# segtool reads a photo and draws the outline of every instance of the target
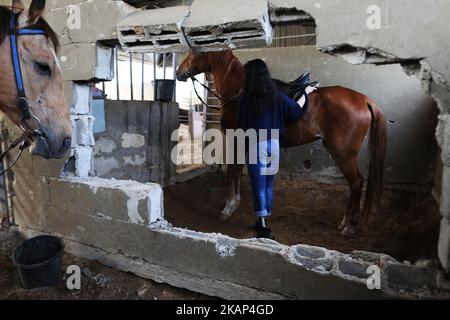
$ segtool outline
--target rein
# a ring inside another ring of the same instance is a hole
[[[213,107],[211,106],[202,99],[199,94],[195,85],[195,82],[199,83],[206,90],[213,95],[221,102],[222,106],[222,107],[231,102],[235,100],[239,99],[242,93],[242,90],[240,91],[235,95],[229,99],[225,99],[221,97],[212,90],[207,86],[202,83],[197,79],[195,77],[191,77],[192,83],[193,81],[194,90],[197,96],[202,103],[204,105],[208,108],[215,110],[219,110],[219,111],[223,108],[219,107]]]
[[[24,86],[17,43],[17,36],[28,35],[46,35],[45,30],[37,28],[36,29],[26,28],[16,29],[16,15],[13,11],[10,17],[9,32],[11,48],[11,57],[15,76],[15,80],[18,92],[18,100],[17,102],[21,115],[19,122],[19,126],[23,133],[19,138],[12,142],[6,150],[0,157],[0,161],[3,163],[4,158],[13,150],[17,148],[20,150],[18,155],[12,163],[4,171],[0,172],[0,176],[2,176],[14,166],[20,158],[24,150],[31,145],[31,140],[33,137],[40,136],[45,137],[41,127],[41,122],[39,118],[32,114],[29,105]],[[31,120],[37,124],[36,129],[26,129],[26,120]]]

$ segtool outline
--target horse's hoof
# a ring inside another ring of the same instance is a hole
[[[355,231],[353,227],[346,226],[341,232],[342,235],[347,236],[351,236],[355,235]]]
[[[338,227],[338,230],[341,231],[345,228],[346,224],[346,218],[344,217],[341,223]]]
[[[230,219],[232,216],[232,214],[226,214],[222,213],[222,215],[221,213],[219,218],[221,222],[222,221],[224,222],[230,220]]]

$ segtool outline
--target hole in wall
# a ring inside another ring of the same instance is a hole
[[[165,40],[157,40],[156,42],[160,45],[169,45],[180,44],[180,40],[176,39],[169,39]]]
[[[303,184],[298,179],[294,179],[289,183],[281,179],[277,195],[282,195],[278,201],[284,202],[289,209],[281,215],[278,210],[285,210],[278,206],[271,219],[272,224],[279,234],[284,233],[282,238],[286,239],[290,237],[295,240],[290,244],[304,243],[323,246],[345,252],[357,249],[365,249],[369,251],[384,252],[385,248],[376,245],[384,241],[365,238],[360,241],[356,238],[344,239],[335,228],[344,214],[347,195],[347,186],[326,186],[316,182]],[[215,173],[178,186],[166,188],[166,207],[167,217],[170,222],[183,227],[204,232],[220,232],[238,238],[252,236],[249,232],[242,232],[254,219],[249,188],[243,191],[244,196],[239,213],[228,222],[218,222],[218,216],[225,201],[224,176]],[[395,213],[402,212],[417,213],[411,205],[413,200],[404,201],[399,194],[393,192],[387,196],[387,207]],[[315,22],[306,16],[299,18],[298,12],[287,15],[284,19],[280,19],[276,25],[290,27],[298,21],[307,21],[310,28],[315,28]],[[384,57],[374,50],[364,55],[363,63],[381,64]],[[417,210],[428,211],[435,211],[436,207],[430,202],[429,197],[425,197],[416,204]],[[343,45],[338,51],[326,53],[340,55],[355,55],[355,49]],[[225,43],[225,39],[214,40],[196,41],[197,46],[218,43]],[[397,221],[389,220],[387,224],[380,227],[386,229],[396,229],[398,225]],[[312,170],[312,159],[302,163],[306,170]],[[301,224],[291,218],[299,211],[302,215]],[[419,257],[427,257],[427,253],[417,249],[417,253],[412,259]],[[185,210],[195,212],[195,216],[183,215],[181,223],[179,219]],[[212,35],[206,31],[198,31],[190,36]],[[320,220],[319,214],[330,211],[325,220]],[[431,228],[430,224],[433,220],[430,215],[429,222],[426,227]],[[400,63],[392,59],[385,63]],[[409,257],[401,254],[393,254],[397,257]],[[294,238],[299,233],[303,234],[301,238]],[[289,240],[283,240],[278,236],[281,242],[288,243]],[[246,215],[245,220],[238,217]],[[415,230],[404,231],[409,234]],[[249,184],[245,179],[243,184]],[[326,243],[320,241],[328,239]],[[306,44],[315,44],[311,42]]]
[[[126,46],[131,47],[148,46],[152,46],[155,44],[151,41],[145,41],[137,40],[133,42],[125,42]]]
[[[239,33],[242,32],[256,32],[260,31],[256,28],[235,28],[233,29],[225,29],[223,30],[223,34]]]
[[[303,162],[303,165],[304,169],[309,170],[313,169],[312,168],[312,162],[309,160],[307,160]]]
[[[193,31],[187,34],[190,36],[193,37],[205,36],[209,36],[214,35],[209,31],[205,30],[201,30],[199,31]]]
[[[276,187],[275,206],[270,222],[278,241],[285,244],[295,244],[302,243],[321,246],[343,252],[358,250],[387,253],[398,259],[415,261],[421,258],[436,258],[437,236],[439,231],[439,208],[428,191],[421,193],[388,190],[383,199],[383,215],[376,218],[375,224],[376,234],[357,236],[348,238],[341,236],[337,228],[347,209],[348,185],[322,184],[320,178],[312,181],[303,180],[301,176],[291,180],[280,176]],[[243,177],[241,203],[239,209],[227,223],[216,220],[225,203],[227,189],[224,186],[225,176],[214,173],[195,179],[189,182],[165,189],[167,219],[176,226],[204,232],[218,232],[237,238],[253,237],[253,233],[245,229],[254,222],[252,198],[247,174]],[[316,22],[305,12],[292,12],[286,17],[277,19],[277,25],[287,27],[283,30],[302,29],[293,27],[300,21],[306,22],[308,28],[303,27],[303,32],[312,35],[313,40],[298,42],[279,41],[278,46],[310,45],[315,43]],[[378,64],[412,63],[408,60],[398,60],[394,57],[383,54],[376,50],[370,50],[363,55],[362,63]],[[311,171],[317,163],[313,158],[302,163],[305,171]],[[356,49],[342,45],[340,53],[354,55]],[[411,216],[421,216],[419,224],[412,223]],[[323,168],[324,172],[335,174],[334,170]],[[406,211],[409,217],[403,221]],[[197,44],[213,43],[209,41],[203,43],[199,41]],[[423,241],[417,242],[420,237]],[[386,75],[386,81],[390,80]]]
[[[197,40],[193,42],[197,45],[208,45],[216,43],[224,43],[228,40],[226,39],[216,39],[212,40]]]
[[[178,35],[178,32],[176,31],[163,30],[159,33],[153,32],[148,33],[152,36],[161,36],[174,35]]]
[[[121,33],[123,36],[129,36],[136,35],[136,32],[133,30],[122,30]]]

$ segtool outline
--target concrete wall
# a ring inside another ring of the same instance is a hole
[[[345,86],[358,91],[377,101],[389,121],[387,168],[386,182],[391,183],[414,184],[421,185],[432,184],[437,147],[434,135],[438,110],[434,101],[424,93],[420,82],[415,76],[407,76],[400,65],[352,65],[340,57],[335,57],[321,53],[313,46],[301,47],[241,50],[236,53],[243,62],[257,58],[263,58],[269,66],[273,77],[290,82],[306,71],[311,71],[311,81],[320,80],[322,86],[331,86],[336,85]],[[342,176],[320,141],[310,145],[286,150],[282,157],[282,165],[285,172],[326,177]],[[360,165],[363,170],[363,175],[367,177],[368,161],[367,141],[361,153]],[[307,168],[302,164],[307,161],[313,165]]]
[[[171,142],[171,133],[179,128],[178,115],[179,109],[178,104],[146,101],[119,101],[105,100],[106,131],[95,135],[96,140],[95,153],[95,170],[98,177],[138,181],[143,183],[153,182],[168,186],[175,177],[177,167],[170,159],[172,149],[176,146],[176,142]]]
[[[58,178],[63,161],[48,162],[26,154],[15,169],[14,188],[17,196],[13,199],[16,220],[21,229],[28,235],[38,232],[56,233],[66,239],[68,250],[77,255],[97,259],[120,269],[193,290],[229,298],[240,297],[352,298],[382,297],[386,294],[409,294],[427,297],[450,286],[440,270],[401,264],[383,256],[367,254],[344,255],[323,249],[303,246],[286,247],[270,242],[240,241],[217,235],[208,235],[171,228],[162,219],[160,187],[94,178],[67,181]],[[352,62],[370,62],[373,57],[390,62],[402,61],[409,73],[417,75],[426,91],[437,101],[441,112],[437,137],[442,150],[442,188],[441,211],[443,215],[439,253],[443,267],[450,270],[450,126],[450,73],[448,63],[449,6],[445,0],[431,2],[423,0],[414,1],[398,0],[391,4],[386,15],[386,1],[381,2],[384,17],[391,19],[379,30],[368,30],[367,25],[367,7],[374,3],[370,0],[341,0],[322,2],[311,0],[270,0],[271,5],[275,7],[303,9],[311,14],[317,21],[319,47],[332,54],[343,55]],[[115,40],[115,23],[132,10],[121,1],[103,0],[95,1],[53,0],[46,16],[64,42],[62,62],[66,80],[87,81],[98,78],[109,79],[111,68],[99,71],[96,66],[105,65],[110,67],[108,50],[97,44],[98,40]],[[363,271],[368,262],[379,262],[383,276],[383,293],[368,292]],[[84,14],[81,29],[71,29],[67,27],[68,4],[78,4]],[[254,261],[264,261],[271,267],[266,269],[266,264],[255,264]],[[213,10],[216,0],[206,2]],[[342,50],[342,43],[350,46],[350,55],[347,48]],[[90,67],[74,68],[84,63]]]
[[[57,198],[52,201],[52,208],[42,214],[29,217],[20,221],[20,231],[28,236],[49,232],[64,237],[67,251],[74,255],[97,260],[113,267],[161,282],[214,296],[230,299],[361,299],[406,298],[448,298],[450,294],[443,270],[401,263],[386,255],[363,252],[344,254],[318,247],[304,245],[284,246],[270,240],[237,240],[218,234],[205,234],[171,227],[167,222],[160,220],[148,226],[145,216],[137,215],[143,219],[132,222],[128,214],[121,214],[113,205],[98,201],[98,197],[121,197],[120,191],[109,188],[98,189],[95,196],[88,191],[95,186],[99,179],[76,183],[50,178],[50,191],[59,195],[75,190],[86,197],[86,202],[95,204],[97,210],[109,210],[95,215],[90,206],[75,211]],[[371,266],[378,266],[380,273],[380,290],[369,290],[366,283],[370,275],[366,270]]]

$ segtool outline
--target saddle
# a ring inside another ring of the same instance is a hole
[[[277,79],[273,79],[275,83],[279,88],[285,92],[288,97],[296,101],[302,97],[305,93],[305,89],[309,86],[317,88],[320,86],[320,82],[318,81],[310,83],[310,72],[306,72],[295,80],[291,82],[285,82],[281,80]]]

